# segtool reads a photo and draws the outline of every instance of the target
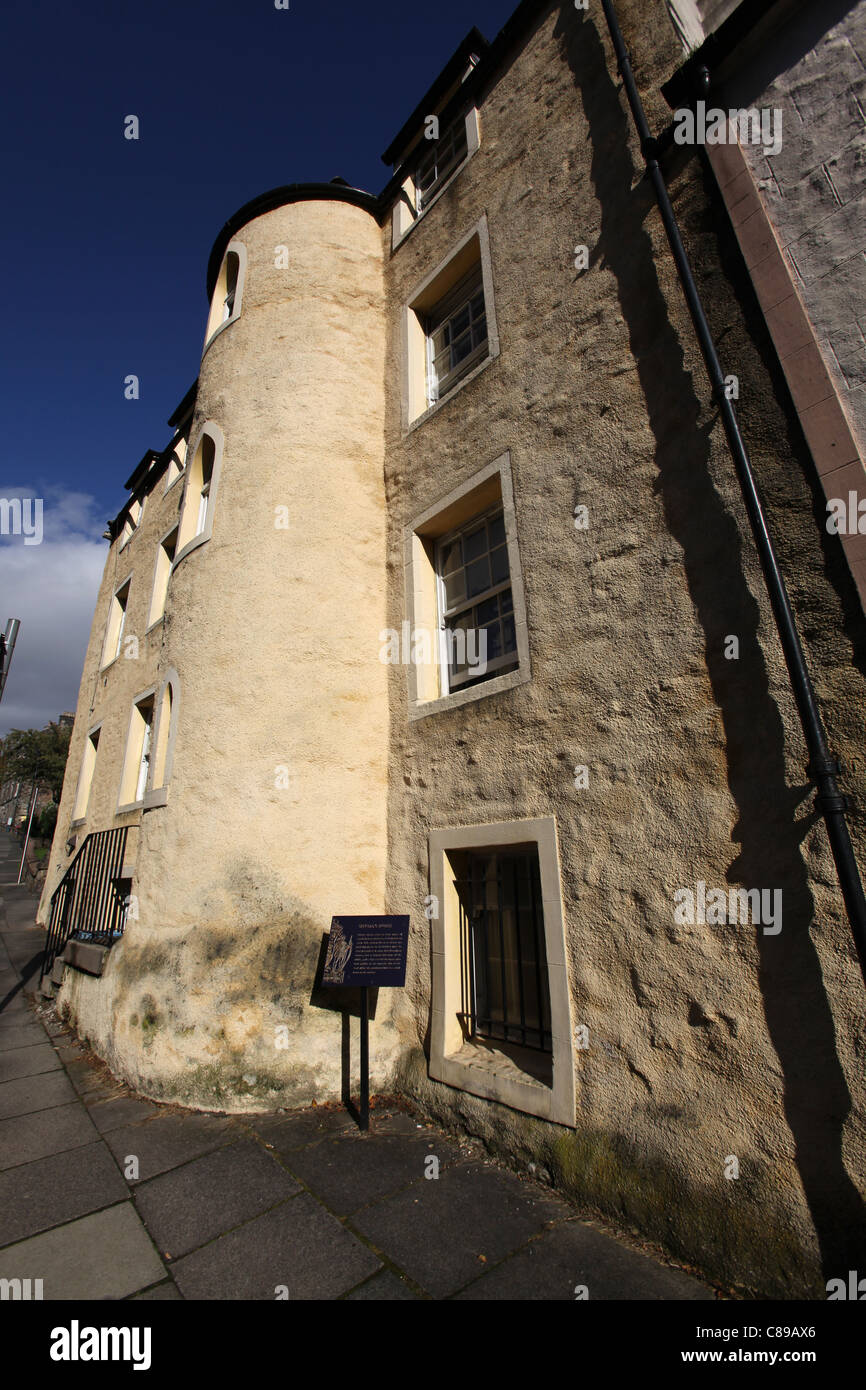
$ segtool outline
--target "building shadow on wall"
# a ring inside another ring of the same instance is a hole
[[[768,675],[758,635],[759,609],[749,590],[742,563],[743,536],[711,480],[710,429],[700,424],[700,404],[658,281],[652,243],[643,225],[655,201],[646,179],[632,187],[636,172],[629,146],[631,120],[613,68],[595,25],[563,0],[555,31],[571,70],[589,128],[591,178],[600,211],[600,232],[591,260],[613,276],[654,438],[659,490],[669,531],[681,547],[689,592],[705,637],[707,671],[725,732],[728,784],[739,813],[733,836],[742,849],[729,870],[729,880],[751,887],[782,887],[785,923],[780,937],[758,935],[759,979],[768,1031],[784,1076],[784,1111],[794,1143],[796,1161],[820,1249],[826,1279],[856,1267],[866,1245],[866,1211],[842,1161],[843,1126],[852,1104],[835,1045],[834,1024],[816,951],[809,933],[815,909],[799,841],[809,825],[795,824],[795,812],[807,789],[787,787],[782,719],[768,688]],[[740,636],[740,660],[724,660],[724,637],[731,632]]]

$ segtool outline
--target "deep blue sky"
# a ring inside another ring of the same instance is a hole
[[[3,17],[2,163],[6,210],[2,231],[4,456],[0,465],[0,497],[28,495],[44,498],[44,543],[25,547],[19,537],[0,537],[0,627],[10,615],[22,618],[21,636],[0,713],[0,736],[10,727],[39,726],[74,705],[105,547],[100,533],[125,500],[122,484],[145,450],[168,442],[167,418],[196,376],[206,316],[205,271],[210,248],[226,217],[258,193],[283,183],[341,177],[377,193],[389,175],[379,156],[473,23],[491,40],[516,6],[516,0],[439,0],[434,4],[292,0],[289,11],[275,10],[272,0],[109,0],[71,5],[7,0]],[[124,401],[123,379],[132,372],[141,379],[141,400]],[[140,140],[124,140],[124,116],[139,116]]]

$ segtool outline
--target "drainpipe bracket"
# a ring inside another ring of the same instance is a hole
[[[841,764],[837,758],[816,756],[811,758],[807,766],[807,773],[812,780],[817,780],[823,776],[837,776],[841,771]]]

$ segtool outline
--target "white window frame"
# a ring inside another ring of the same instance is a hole
[[[143,802],[145,810],[167,805],[178,723],[180,699],[180,684],[178,674],[174,667],[166,672],[155,700],[155,709],[151,747],[153,751],[150,763],[148,782],[145,789]]]
[[[102,726],[102,721],[88,730],[75,794],[70,829],[78,827],[86,821],[98,755],[98,748]]]
[[[396,250],[445,193],[478,150],[481,142],[479,111],[472,105],[465,114],[464,119],[466,135],[466,155],[442,179],[423,207],[419,207],[415,177],[421,147],[426,143],[423,136],[405,162],[409,168],[392,210],[392,251]]]
[[[431,405],[443,399],[453,391],[463,377],[488,355],[487,319],[482,266],[479,261],[443,298],[432,310],[425,324],[427,364],[427,401]],[[447,344],[436,353],[436,336],[449,328],[468,308],[470,322],[458,338],[463,338],[469,332],[471,345],[478,321],[484,317],[484,336],[453,366],[441,376],[437,374],[436,359],[454,344]],[[481,294],[482,313],[473,317],[473,306]]]
[[[143,808],[149,769],[150,748],[152,744],[154,722],[156,718],[156,685],[133,696],[121,770],[116,815]],[[141,737],[141,744],[133,748],[133,738],[137,736],[136,718],[143,720],[144,727]],[[150,721],[145,720],[140,707],[150,701],[152,706]],[[141,785],[142,767],[147,757],[147,768],[143,789]],[[133,794],[133,799],[128,801],[123,800],[127,787]],[[138,796],[140,787],[142,795]]]
[[[442,694],[447,695],[463,688],[470,681],[492,679],[496,671],[506,668],[512,669],[519,666],[519,655],[517,648],[498,657],[487,657],[484,671],[480,677],[472,676],[471,669],[462,678],[454,679],[450,673],[448,632],[450,628],[450,621],[459,615],[508,590],[513,596],[510,567],[507,579],[470,598],[465,598],[457,605],[449,608],[445,580],[442,571],[442,552],[445,546],[451,544],[466,533],[476,530],[482,522],[490,522],[501,514],[505,528],[504,505],[499,502],[466,520],[451,531],[436,539],[434,568],[436,572],[438,625],[440,646],[440,666]],[[508,538],[506,530],[505,541],[506,555],[508,550]]]
[[[191,551],[210,540],[213,532],[214,516],[223,456],[225,440],[222,430],[213,420],[207,420],[201,427],[187,454],[186,479],[178,523],[178,545],[172,567],[172,572]],[[198,461],[198,455],[206,435],[213,445],[213,457],[209,482],[199,485],[197,478],[203,471]],[[201,525],[203,495],[207,504],[204,510],[204,526]]]
[[[174,560],[177,549],[177,540],[179,533],[179,522],[176,522],[161,538],[158,544],[146,632],[149,632],[163,620]],[[171,555],[169,556],[166,544],[174,534],[175,540]]]
[[[416,209],[419,215],[428,209],[445,183],[459,166],[463,165],[468,157],[469,143],[466,115],[463,113],[448,124],[437,140],[422,138],[421,147],[427,146],[422,155],[416,159],[412,174],[415,190]],[[432,162],[436,170],[435,176],[424,191],[419,181],[419,175],[422,168]],[[443,154],[447,147],[449,153]]]
[[[528,625],[509,452],[505,452],[414,518],[404,530],[405,610],[410,633],[428,633],[434,666],[418,665],[410,661],[407,666],[408,721],[429,717],[475,700],[487,698],[529,681],[531,674]],[[490,677],[449,690],[447,676],[443,674],[444,650],[441,633],[441,608],[438,583],[437,542],[491,510],[501,509],[504,518],[517,650],[517,666],[512,669],[493,673]]]
[[[243,242],[232,240],[226,247],[214,289],[209,312],[202,355],[206,353],[218,336],[238,320],[242,313],[244,293],[248,261],[247,249]],[[230,255],[237,258],[237,272],[230,313],[227,313],[229,295],[227,280]]]
[[[188,444],[188,439],[182,435],[175,440],[167,470],[166,483],[163,493],[163,497],[185,473]]]
[[[143,516],[144,506],[146,498],[141,497],[130,503],[128,513],[121,534],[119,549],[121,552],[140,528]]]
[[[402,430],[405,435],[419,427],[436,412],[444,407],[499,356],[500,349],[494,301],[492,266],[486,215],[454,245],[449,253],[413,291],[403,308],[402,392],[401,397]],[[436,400],[430,400],[430,370],[429,323],[437,320],[438,311],[469,277],[480,266],[487,334],[485,353],[480,346],[465,369],[461,363],[448,378],[445,392],[440,391]]]
[[[104,671],[118,659],[121,653],[123,637],[131,592],[131,586],[132,572],[115,588],[110,602],[100,666],[100,671]],[[127,589],[126,601],[120,608],[120,615],[117,625],[117,631],[116,640],[111,644],[112,629],[115,619],[115,604],[119,605],[119,595]],[[110,644],[115,648],[109,656]]]

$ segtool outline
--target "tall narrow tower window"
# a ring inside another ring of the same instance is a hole
[[[226,250],[213,292],[205,337],[205,351],[222,330],[235,321],[241,315],[243,291],[246,269],[246,249],[241,242],[232,242]]]

